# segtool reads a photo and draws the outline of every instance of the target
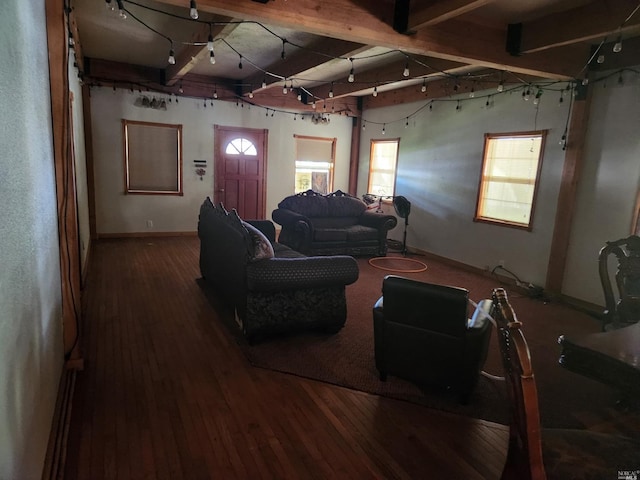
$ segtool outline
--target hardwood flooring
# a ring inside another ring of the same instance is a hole
[[[66,479],[369,479],[486,479],[499,478],[506,452],[507,430],[505,426],[431,410],[411,404],[250,366],[198,285],[198,238],[192,237],[99,240],[94,246],[84,299],[83,351],[86,369],[77,376],[65,471]]]

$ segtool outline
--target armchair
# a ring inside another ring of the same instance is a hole
[[[462,288],[425,283],[393,275],[384,277],[382,288],[383,295],[376,303],[373,309],[375,362],[381,380],[385,381],[388,373],[419,384],[449,387],[458,392],[462,403],[467,403],[477,383],[478,378],[487,356],[491,330],[491,324],[487,315],[491,307],[491,300],[482,300],[471,318],[468,320],[468,291]]]

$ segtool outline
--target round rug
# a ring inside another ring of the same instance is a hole
[[[375,257],[368,260],[369,265],[382,270],[395,272],[408,273],[418,273],[427,270],[427,265],[417,260],[403,257]],[[405,264],[403,265],[397,265],[399,264]]]

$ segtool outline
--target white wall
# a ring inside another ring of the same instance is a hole
[[[0,227],[0,479],[40,480],[63,362],[60,277],[53,152],[45,12],[45,0],[6,0],[3,5],[0,21],[0,96],[2,103],[0,114],[0,197],[2,204]]]
[[[493,267],[501,260],[505,260],[505,266],[524,281],[544,285],[546,276],[564,157],[559,141],[564,130],[569,106],[568,98],[560,105],[558,92],[543,93],[537,119],[532,103],[522,101],[521,91],[496,95],[494,91],[476,92],[475,100],[463,94],[450,100],[461,99],[461,110],[455,111],[456,102],[435,102],[432,111],[426,108],[411,116],[428,102],[365,111],[366,129],[362,132],[358,193],[363,194],[367,187],[370,139],[401,137],[396,194],[406,196],[412,203],[408,240],[408,245],[480,268]],[[593,97],[585,155],[585,167],[579,187],[578,204],[574,218],[563,294],[602,306],[603,297],[597,270],[597,255],[606,240],[614,240],[629,235],[640,175],[640,88],[637,74],[626,73],[624,86],[616,85],[617,75],[609,80],[607,89],[602,82],[592,83]],[[473,222],[483,150],[483,133],[535,130],[548,128],[548,133],[532,232]],[[489,93],[493,95],[494,105],[486,109],[485,98],[477,98]],[[401,239],[401,225],[391,233],[394,238]],[[386,135],[381,134],[381,126],[366,122],[386,123]],[[405,129],[407,115],[411,117]]]
[[[314,125],[310,121],[282,113],[265,115],[265,109],[254,107],[237,107],[235,103],[216,101],[213,107],[204,108],[202,100],[185,98],[169,103],[167,111],[133,106],[140,93],[119,89],[114,92],[112,88],[91,88],[93,148],[96,182],[96,206],[97,230],[99,234],[110,234],[144,232],[192,232],[196,230],[199,207],[205,197],[213,194],[214,125],[269,129],[268,140],[266,217],[271,219],[271,212],[284,197],[294,193],[295,134],[337,138],[334,189],[348,190],[348,181],[352,120],[335,114],[328,125]],[[123,152],[121,118],[132,120],[183,125],[183,196],[124,195]],[[201,181],[195,173],[193,159],[207,160],[206,176]],[[152,220],[153,228],[147,228],[146,220]]]
[[[72,110],[73,114],[74,147],[77,208],[79,241],[80,241],[79,249],[81,253],[81,269],[84,270],[87,259],[88,251],[90,243],[90,237],[86,159],[83,104],[82,89],[78,76],[78,69],[74,65],[75,61],[75,52],[70,49],[70,57],[68,69],[69,83],[70,90],[73,94]]]
[[[623,74],[624,85],[617,84],[618,74],[613,74],[604,88],[604,81],[594,85],[591,112],[585,149],[585,165],[578,191],[578,208],[574,217],[566,272],[564,294],[603,306],[604,298],[598,276],[597,254],[605,242],[626,237],[631,234],[633,212],[640,183],[640,75],[629,71]]]
[[[492,96],[493,106],[487,107],[483,93],[495,95],[494,91],[476,92],[476,98],[469,99],[468,94],[459,96],[461,110],[456,110],[456,101],[435,101],[430,111],[427,101],[366,111],[363,117],[366,127],[361,136],[360,165],[358,192],[363,194],[367,187],[370,140],[400,137],[400,144],[395,195],[405,195],[412,204],[407,239],[408,245],[479,268],[493,267],[504,259],[506,267],[525,281],[544,284],[564,153],[559,143],[566,120],[569,102],[558,103],[559,93],[549,92],[542,96],[537,117],[532,101],[524,102],[519,91]],[[473,221],[482,160],[485,133],[528,131],[536,129],[549,129],[532,232]],[[400,225],[393,233],[394,238],[401,239]],[[381,135],[382,126],[370,122],[385,123],[386,135]]]

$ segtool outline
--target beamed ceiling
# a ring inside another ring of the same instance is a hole
[[[579,80],[600,70],[618,70],[640,64],[640,13],[638,0],[350,0],[197,0],[198,20],[190,18],[190,0],[141,0],[135,1],[71,0],[70,28],[74,41],[78,65],[84,82],[208,99],[240,100],[271,108],[303,111],[312,109],[312,101],[331,102],[332,111],[356,115],[363,104],[366,108],[450,95],[457,92],[495,88],[500,82],[523,85],[554,81]],[[207,44],[210,34],[213,39],[214,65]],[[621,39],[623,49],[614,54],[613,45]],[[172,46],[176,64],[167,63]],[[348,80],[353,68],[353,82]]]

